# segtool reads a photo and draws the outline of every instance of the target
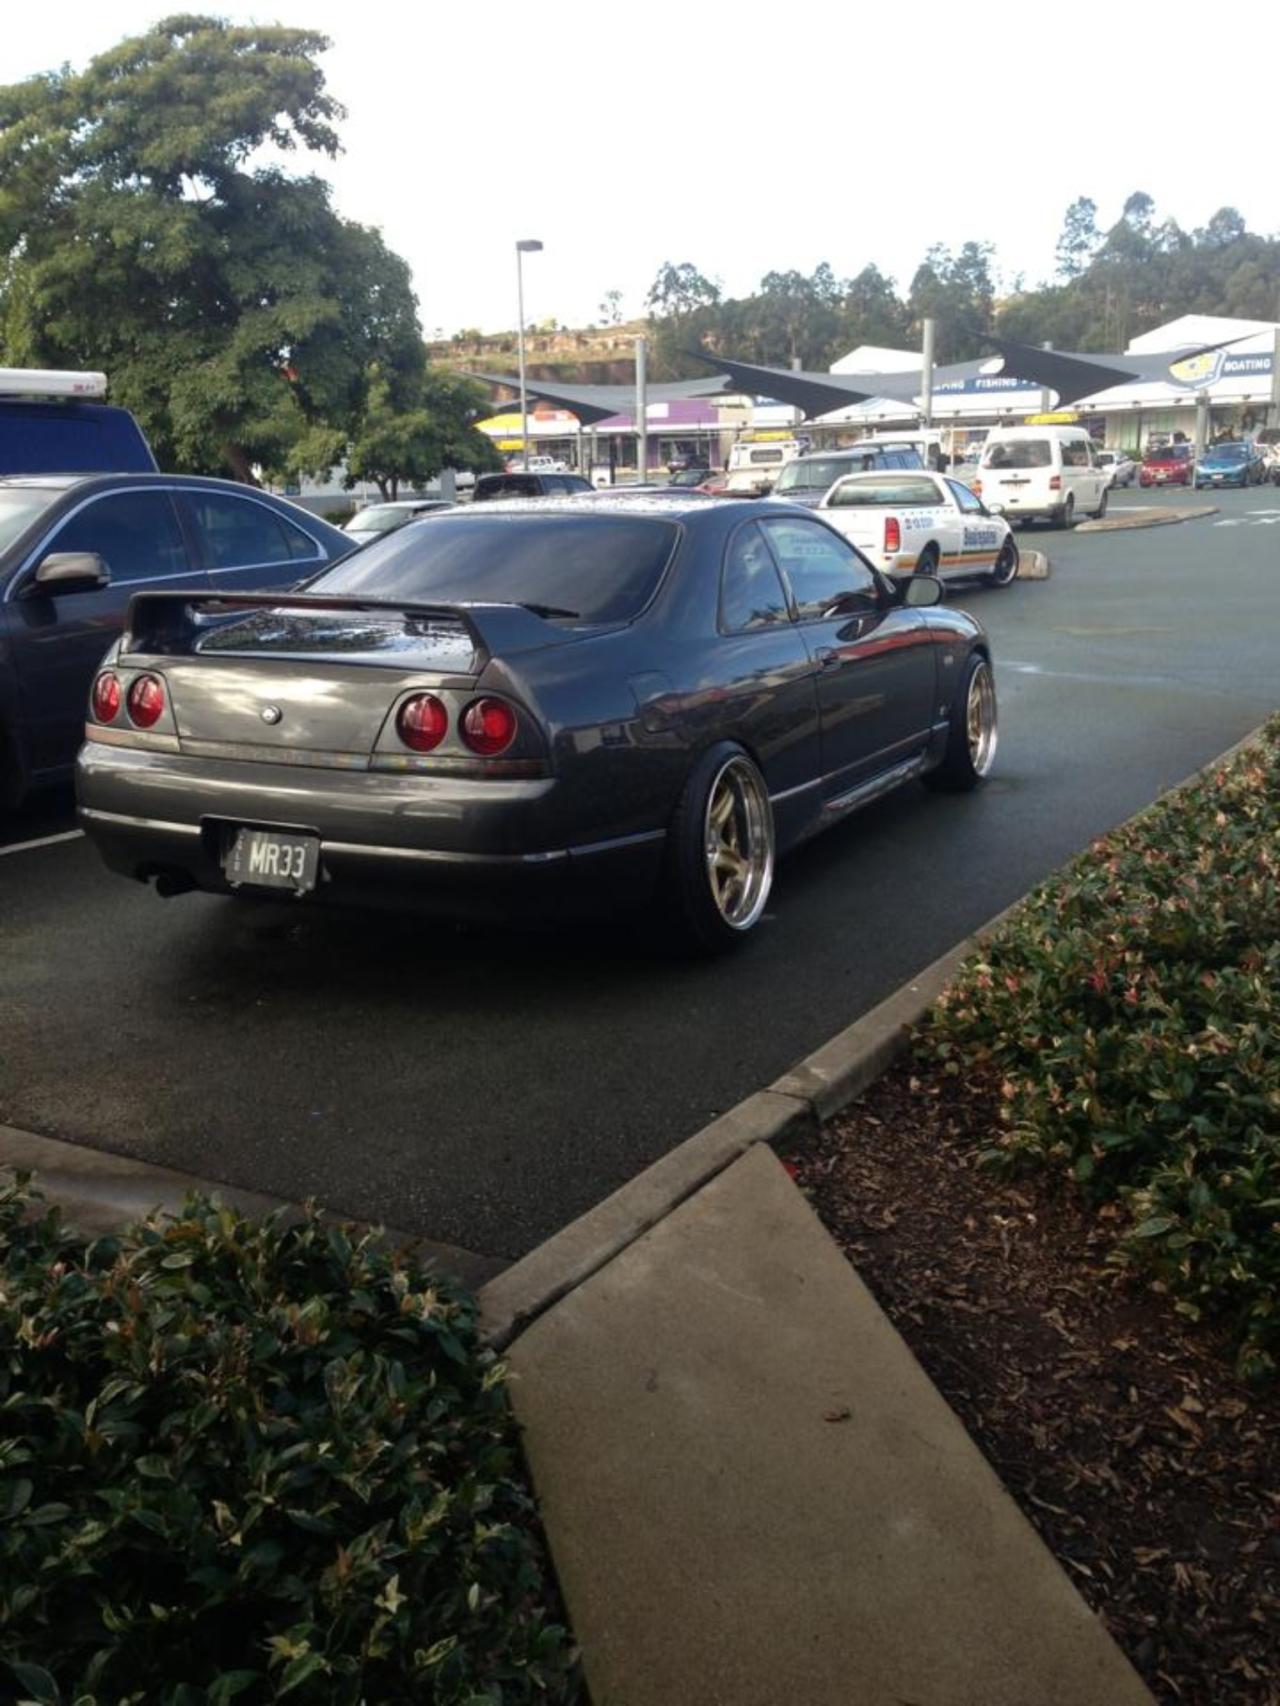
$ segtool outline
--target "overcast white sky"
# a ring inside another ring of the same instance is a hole
[[[603,0],[397,5],[384,0],[270,0],[247,9],[208,7],[230,17],[319,27],[333,42],[325,61],[330,91],[348,107],[342,159],[322,166],[344,215],[378,226],[413,268],[426,331],[514,325],[514,239],[540,237],[547,249],[526,261],[526,317],[580,324],[596,319],[604,292],[621,290],[626,314],[637,313],[660,262],[690,260],[733,295],[752,289],[766,271],[829,264],[842,277],[873,261],[905,286],[930,242],[993,241],[1003,280],[1048,278],[1065,206],[1080,193],[1094,197],[1104,227],[1136,187],[1189,229],[1229,202],[1263,233],[1280,227],[1272,117],[1280,6],[1252,7],[1243,28],[1219,39],[1199,4],[1098,6],[1051,15],[1043,0],[885,6],[724,4],[626,8]],[[179,7],[136,0],[46,0],[2,33],[0,80],[6,82],[91,56]]]

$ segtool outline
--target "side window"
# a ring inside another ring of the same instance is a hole
[[[731,540],[722,571],[720,606],[720,627],[724,633],[738,633],[786,622],[790,619],[784,590],[773,557],[756,524],[752,522],[740,528]]]
[[[1089,449],[1086,440],[1062,440],[1061,448],[1062,464],[1065,467],[1090,467]]]
[[[843,538],[818,522],[781,516],[760,522],[793,593],[800,620],[818,619],[834,600],[847,593],[861,592],[874,601],[878,583],[868,565]]]
[[[959,482],[948,480],[946,483],[955,499],[961,511],[965,513],[984,513],[983,504],[970,489]]]
[[[186,494],[204,549],[210,570],[264,566],[289,562],[293,556],[283,525],[269,508],[254,501],[189,489]]]
[[[52,535],[41,556],[53,553],[94,552],[105,561],[114,584],[145,582],[182,573],[192,569],[170,496],[163,492],[137,491],[106,495],[91,502]]]
[[[277,518],[285,536],[290,558],[296,561],[320,560],[324,554],[320,546],[298,526],[281,517]]]

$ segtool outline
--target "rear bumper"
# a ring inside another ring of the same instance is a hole
[[[234,825],[247,824],[313,833],[320,839],[319,882],[301,902],[412,910],[453,917],[497,918],[592,912],[642,905],[652,897],[661,871],[666,831],[643,830],[574,843],[555,837],[553,780],[491,780],[315,771],[273,765],[204,760],[86,744],[77,763],[78,819],[110,870],[139,881],[156,880],[166,894],[190,888],[291,901],[288,891],[230,887],[221,866]]]

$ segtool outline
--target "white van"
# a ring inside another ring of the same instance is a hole
[[[1101,517],[1106,511],[1109,473],[1099,465],[1092,439],[1084,428],[1077,426],[1029,426],[993,429],[987,438],[971,488],[986,502],[998,502],[1011,521],[1045,518],[1058,526],[1070,526],[1082,516]]]
[[[771,489],[783,467],[801,454],[804,447],[797,439],[764,441],[744,439],[734,443],[730,450],[728,469],[730,476],[741,476],[735,489],[753,489],[758,493],[765,493]]]

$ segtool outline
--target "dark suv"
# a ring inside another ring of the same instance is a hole
[[[801,506],[816,509],[824,495],[837,480],[850,473],[868,471],[919,469],[924,466],[918,451],[908,447],[885,449],[862,445],[843,450],[815,453],[796,458],[784,465],[769,495]]]
[[[516,498],[559,497],[593,491],[592,486],[584,477],[567,473],[516,472],[482,474],[476,480],[473,497],[474,502]]]

